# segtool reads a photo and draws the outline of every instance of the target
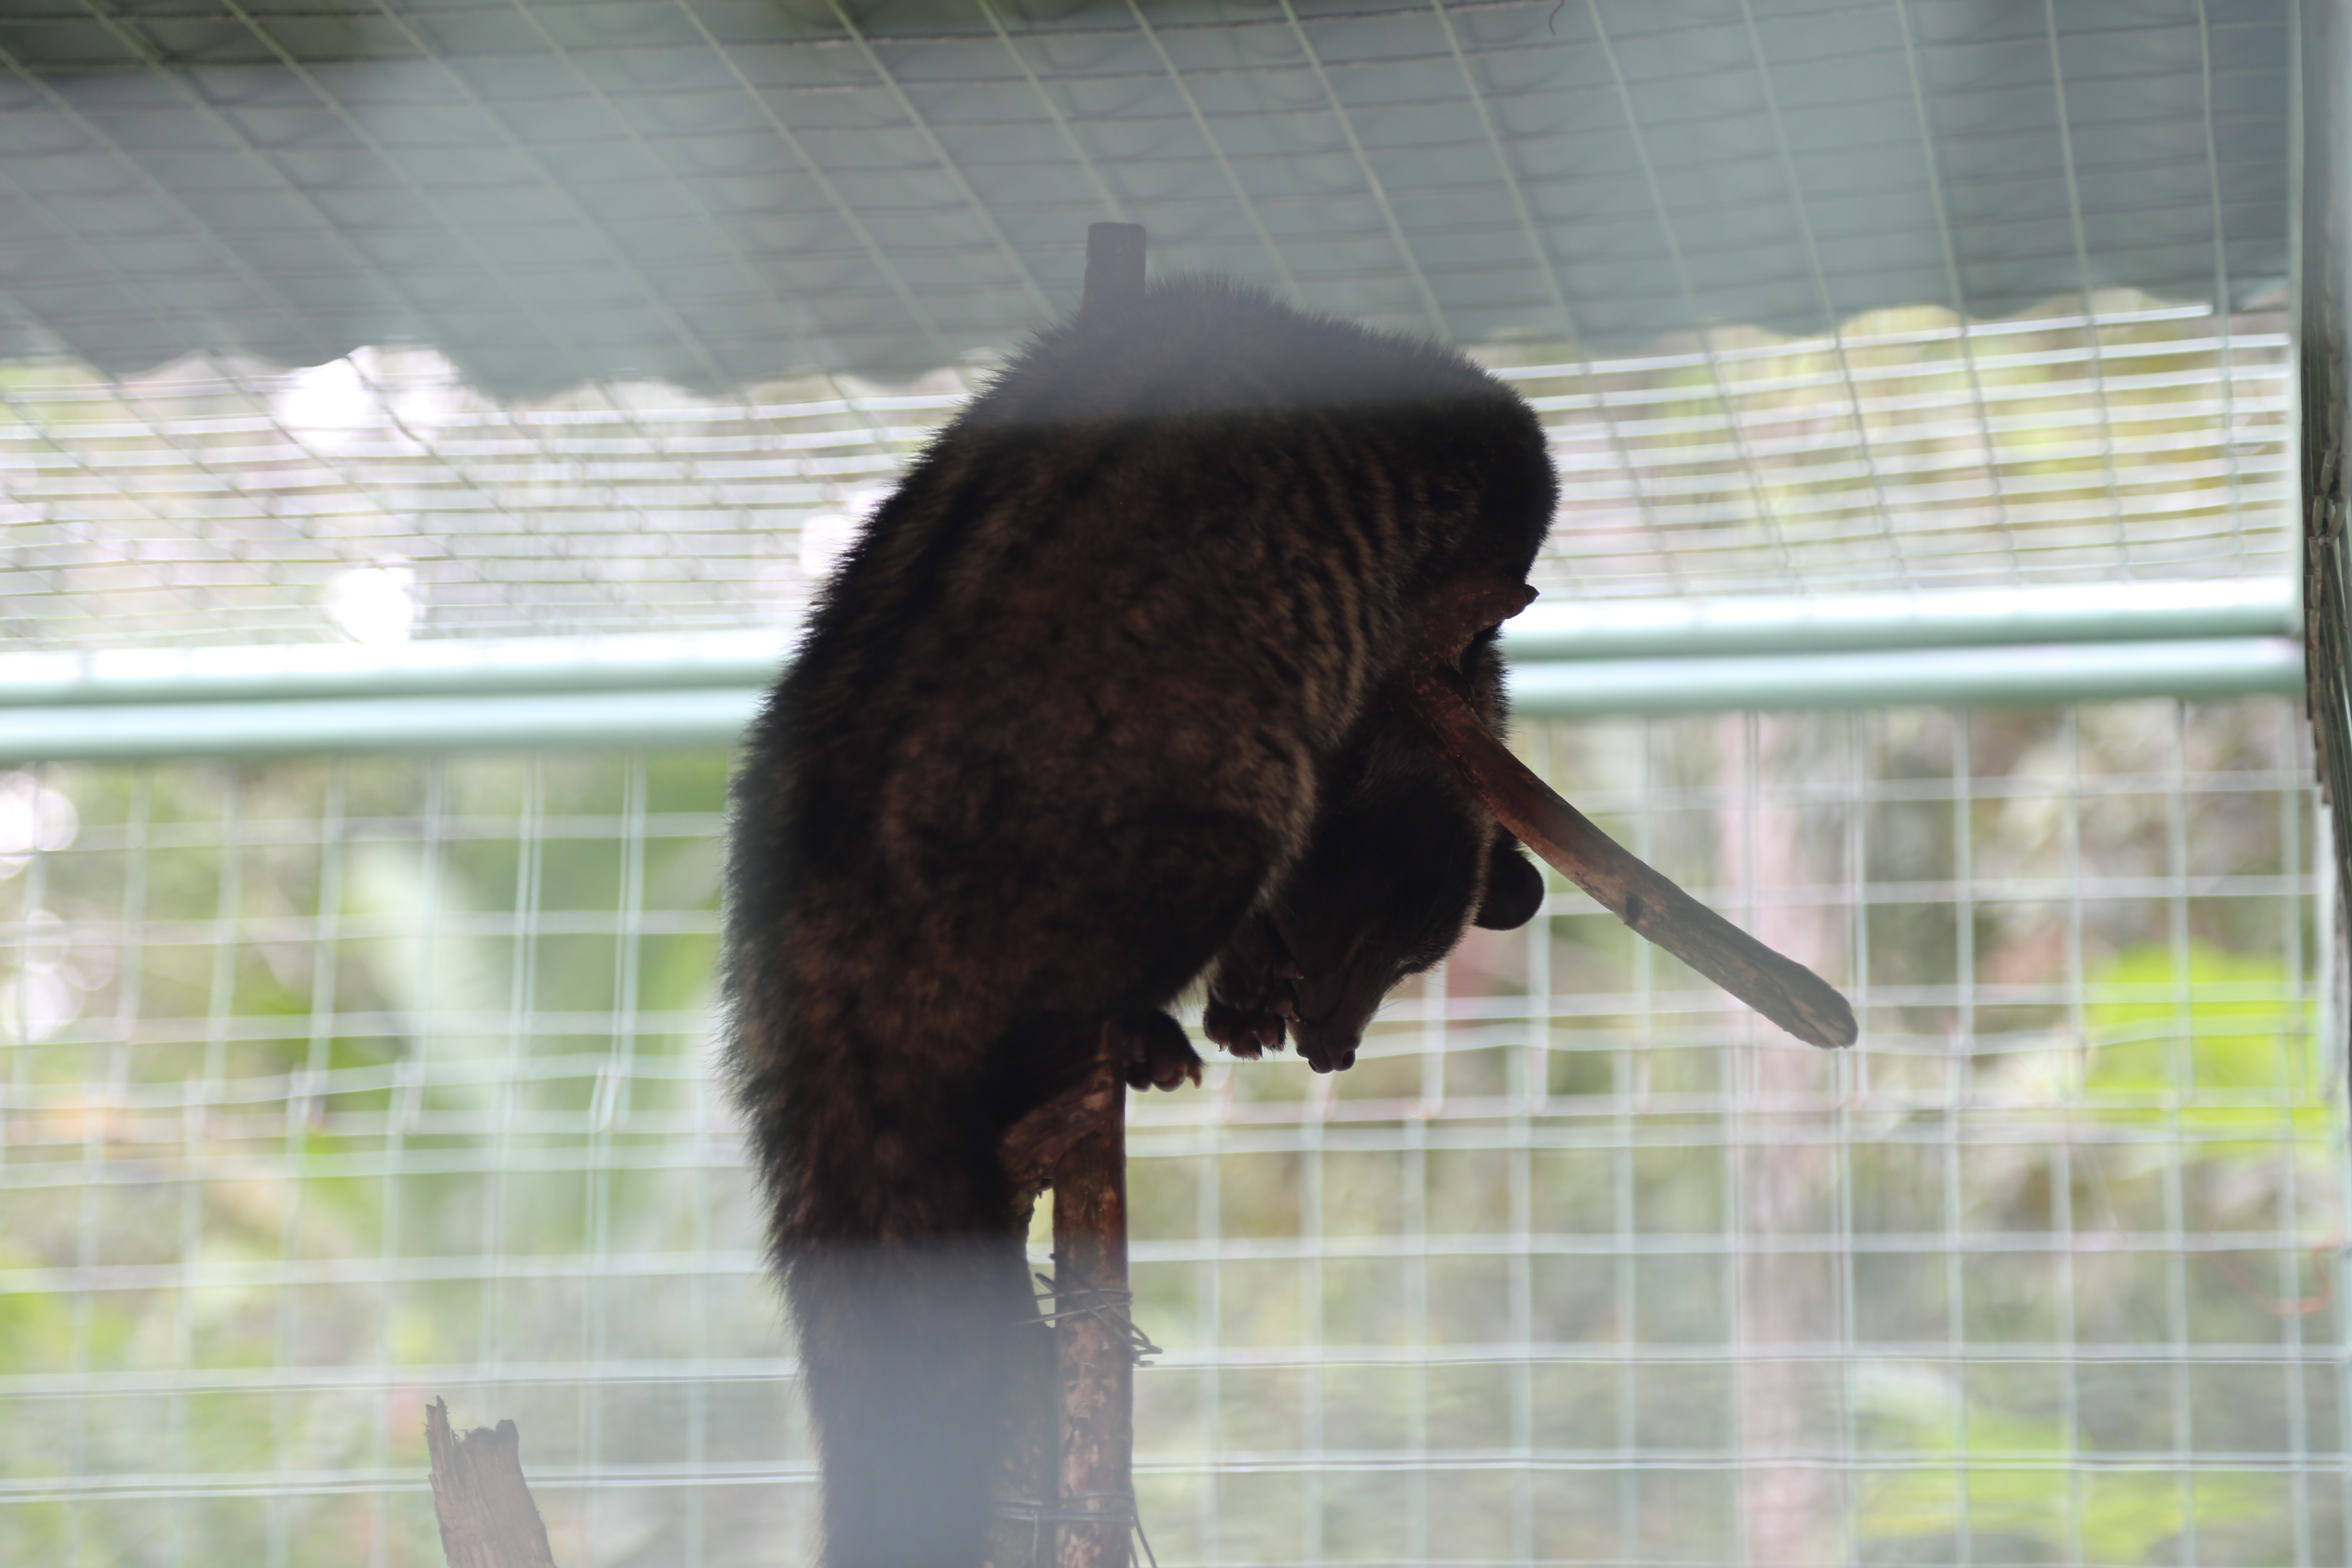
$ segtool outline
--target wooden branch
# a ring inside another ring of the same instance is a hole
[[[475,1428],[460,1438],[453,1435],[444,1401],[436,1400],[426,1408],[426,1434],[431,1461],[431,1484],[447,1568],[555,1568],[546,1531],[525,1481],[519,1459],[519,1432],[513,1420],[501,1420],[495,1429]]]
[[[1145,288],[1146,230],[1140,226],[1117,223],[1097,223],[1088,226],[1087,258],[1079,316],[1081,320],[1096,320],[1127,310],[1141,300]]]
[[[1024,1212],[1042,1188],[1053,1189],[1056,1300],[1048,1352],[1034,1366],[1025,1343],[1014,1358],[1014,1411],[1003,1482],[1006,1497],[1029,1502],[1002,1512],[992,1535],[991,1560],[1001,1568],[1128,1568],[1131,1510],[1133,1364],[1130,1340],[1087,1310],[1107,1294],[1122,1302],[1128,1286],[1123,1082],[1115,1068],[1115,1023],[1099,1031],[1097,1057],[1085,1078],[1018,1121],[1000,1141],[999,1156]]]
[[[1025,1115],[1002,1137],[998,1158],[1013,1184],[1017,1201],[1024,1205],[1049,1185],[1055,1185],[1055,1171],[1080,1140],[1097,1130],[1118,1110],[1120,1082],[1106,1052],[1083,1079]]]
[[[1846,999],[1811,970],[1767,946],[1700,903],[1669,879],[1616,844],[1515,757],[1480,719],[1460,674],[1433,662],[1417,667],[1401,677],[1391,699],[1419,727],[1439,754],[1514,835],[1641,935],[1668,952],[1791,1034],[1817,1047],[1847,1047],[1857,1037],[1857,1025]]]
[[[1128,1568],[1133,1520],[1131,1480],[1134,1363],[1129,1338],[1084,1309],[1093,1305],[1124,1314],[1129,1290],[1123,1085],[1113,1076],[1111,1100],[1091,1131],[1069,1149],[1054,1175],[1054,1224],[1057,1324],[1059,1415],[1058,1507],[1062,1511],[1054,1568]],[[1109,1066],[1112,1025],[1104,1030],[1104,1066]]]

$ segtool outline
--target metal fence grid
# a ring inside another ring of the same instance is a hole
[[[1479,933],[1442,974],[1391,1005],[1351,1073],[1318,1079],[1292,1061],[1214,1068],[1204,1090],[1139,1102],[1131,1132],[1139,1319],[1170,1352],[1139,1380],[1139,1493],[1161,1563],[2343,1563],[2352,1560],[2342,1301],[2346,1121],[2338,1060],[2317,1050],[2326,913],[2304,722],[2289,702],[1717,716],[1524,727],[1522,749],[1612,832],[1706,897],[1850,987],[1866,1032],[1853,1054],[1820,1056],[1778,1037],[1567,890],[1526,933]],[[445,1394],[460,1423],[512,1415],[564,1564],[803,1561],[813,1479],[737,1142],[711,1079],[708,1015],[722,757],[701,753],[47,766],[0,778],[0,1015],[8,1031],[0,1202],[0,1558],[43,1563],[437,1563],[423,1476],[422,1404]]]
[[[0,637],[19,648],[723,629],[789,622],[904,460],[961,402],[975,372],[949,370],[899,391],[808,379],[716,401],[661,386],[594,384],[539,406],[500,406],[465,388],[450,363],[429,351],[375,349],[294,374],[201,359],[117,383],[64,360],[16,363],[0,382]],[[1965,326],[1937,308],[1879,311],[1826,337],[1785,340],[1747,329],[1711,329],[1636,358],[1559,363],[1532,345],[1485,351],[1547,419],[1565,498],[1538,585],[1575,599],[1961,587],[2282,574],[2293,569],[2284,324],[2278,313],[2224,315],[2111,293],[2011,321]]]

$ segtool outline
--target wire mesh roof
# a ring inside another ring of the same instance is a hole
[[[710,392],[812,367],[901,378],[1009,342],[1075,299],[1085,224],[1116,217],[1149,226],[1160,267],[1226,270],[1337,313],[1467,342],[1517,331],[1616,355],[1690,324],[1742,321],[1813,333],[1861,310],[1917,302],[2004,317],[2056,293],[2121,284],[2171,298],[2239,302],[2285,276],[2285,5],[2193,0],[1694,0],[1673,5],[1547,1],[1210,0],[1172,5],[1097,0],[26,0],[0,20],[0,310],[19,346],[58,345],[110,372],[138,371],[200,349],[313,364],[366,344],[431,342],[494,396],[541,396],[596,377],[654,378]]]
[[[27,647],[726,629],[790,622],[866,509],[1002,351],[1076,300],[1085,224],[1116,216],[1149,226],[1154,270],[1219,268],[1333,312],[1465,342],[1520,385],[1550,425],[1566,500],[1538,585],[1580,597],[1887,591],[2284,573],[2284,7],[2265,3],[1696,0],[1689,4],[1080,4],[720,5],[704,0],[30,0],[0,21],[0,643]]]

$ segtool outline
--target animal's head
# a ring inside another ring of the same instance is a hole
[[[1369,738],[1319,825],[1315,843],[1271,912],[1299,975],[1291,984],[1297,1010],[1288,1028],[1301,1055],[1320,1072],[1351,1066],[1366,1026],[1394,985],[1445,958],[1471,923],[1491,929],[1515,929],[1534,916],[1544,896],[1541,875],[1507,835],[1398,727]]]

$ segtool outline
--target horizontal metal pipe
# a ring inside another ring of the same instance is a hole
[[[623,691],[101,704],[0,709],[0,759],[16,762],[40,760],[127,760],[187,756],[556,749],[682,749],[731,745],[756,710],[762,689],[748,687]]]
[[[1715,658],[1601,659],[1514,664],[1509,681],[1511,706],[1517,714],[1556,717],[1710,710],[1834,709],[1912,704],[1999,706],[2153,696],[2213,699],[2261,694],[2297,695],[2304,682],[2301,642],[2278,636],[2142,642],[2115,642]]]
[[[790,651],[791,635],[780,629],[711,633],[532,638],[433,639],[379,647],[350,644],[290,644],[0,655],[0,710],[42,705],[157,704],[381,698],[452,694],[477,700],[492,696],[569,693],[600,696],[617,692],[763,686],[772,682]]]
[[[2282,637],[1964,648],[1902,649],[1879,653],[1516,662],[1509,677],[1514,711],[1541,717],[1769,709],[1850,708],[1914,703],[1996,705],[2161,695],[2207,699],[2301,691],[2302,647]],[[764,682],[632,689],[460,692],[224,700],[121,701],[0,707],[0,760],[128,759],[183,756],[582,748],[669,749],[731,746],[758,707]]]
[[[1829,595],[1700,599],[1540,600],[1505,626],[1504,648],[1522,667],[1550,660],[1797,654],[2088,641],[2156,641],[2300,635],[2294,581],[2262,579]],[[428,639],[381,648],[343,643],[0,654],[0,707],[413,696],[614,692],[767,685],[790,653],[792,632],[772,628],[700,633],[505,639]]]
[[[1514,659],[1713,656],[1743,653],[1790,654],[2123,640],[2157,641],[2300,635],[2300,609],[2293,579],[2280,577],[1819,595],[1564,601],[1543,597],[1506,626],[1503,643]]]

